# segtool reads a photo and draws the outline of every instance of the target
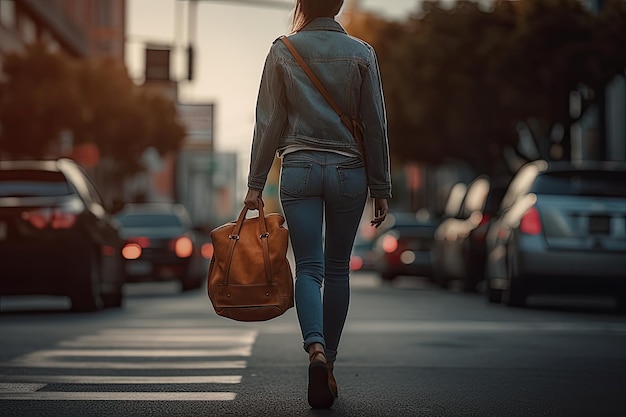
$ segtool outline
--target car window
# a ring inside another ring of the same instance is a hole
[[[0,197],[34,197],[61,196],[73,194],[73,191],[62,173],[53,171],[29,170],[2,170],[0,173]]]
[[[610,197],[626,197],[626,187],[623,186],[626,182],[626,172],[616,171],[566,171],[562,172],[545,172],[538,177],[531,188],[531,192],[538,194],[572,195]]]
[[[164,214],[157,213],[153,214],[121,214],[116,217],[123,227],[181,227],[181,222],[177,216],[169,214]]]

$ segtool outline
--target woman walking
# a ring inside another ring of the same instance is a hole
[[[359,146],[353,135],[282,40],[276,40],[268,53],[261,80],[256,110],[256,121],[252,145],[248,189],[244,204],[249,209],[257,209],[275,154],[282,158],[280,182],[280,198],[287,222],[296,263],[295,301],[305,351],[309,353],[308,402],[312,408],[329,408],[339,393],[333,372],[340,339],[347,316],[350,292],[349,283],[349,260],[368,194],[374,199],[374,217],[370,223],[377,228],[385,219],[391,194],[391,182],[385,108],[379,70],[375,52],[371,46],[349,35],[335,19],[343,4],[343,0],[296,0],[291,33],[287,38],[345,115],[360,121],[363,128],[363,147]]]

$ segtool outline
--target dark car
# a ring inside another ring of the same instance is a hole
[[[125,241],[125,245],[122,251],[125,263],[125,274],[127,282],[179,280],[183,291],[199,288],[207,276],[209,261],[212,255],[212,246],[208,236],[193,227],[186,209],[183,205],[174,203],[145,203],[143,204],[128,204],[115,216],[121,226],[121,234]]]
[[[565,163],[550,163],[539,161],[524,166],[513,179],[502,202],[501,210],[489,229],[487,239],[488,260],[486,269],[487,293],[490,301],[522,306],[526,303],[527,296],[534,293],[587,294],[604,294],[616,297],[620,308],[626,307],[626,169],[626,164],[605,162]]]
[[[442,220],[435,232],[432,250],[434,281],[442,287],[447,288],[452,280],[465,280],[468,273],[468,265],[466,255],[470,234],[479,227],[483,219],[483,213],[487,196],[489,192],[491,184],[489,177],[482,175],[473,180],[467,187],[459,209],[457,213]]]
[[[105,207],[94,184],[79,165],[68,159],[45,161],[0,161],[0,295],[43,295],[66,296],[70,298],[72,309],[78,311],[93,311],[105,306],[121,306],[123,297],[123,281],[121,257],[122,242],[115,224]]]
[[[455,216],[446,218],[441,222],[435,233],[435,239],[433,247],[433,273],[435,282],[444,288],[448,287],[451,281],[461,281],[464,292],[477,292],[478,283],[484,279],[485,251],[485,238],[489,223],[497,211],[501,199],[505,189],[501,180],[497,180],[481,174],[471,182],[468,186],[459,211]]]
[[[418,213],[391,213],[382,225],[379,234],[375,239],[373,247],[375,268],[384,281],[391,281],[401,275],[429,277],[432,275],[431,248],[437,223],[433,221],[427,212],[422,211]]]

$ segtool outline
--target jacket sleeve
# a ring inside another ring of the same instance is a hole
[[[364,144],[368,175],[368,182],[371,198],[391,198],[392,194],[387,126],[387,120],[381,78],[377,58],[373,48],[368,45],[370,53],[369,65],[364,75],[361,88],[360,111],[364,126]]]
[[[275,54],[277,46],[275,42],[267,55],[261,79],[256,107],[255,124],[251,150],[250,167],[247,184],[250,189],[263,190],[281,138],[287,122],[285,86],[282,73]]]

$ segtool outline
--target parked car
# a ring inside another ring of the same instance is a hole
[[[375,255],[373,248],[374,243],[373,239],[368,239],[360,235],[356,235],[350,260],[350,271],[370,271],[375,270]]]
[[[417,213],[392,213],[388,215],[386,220],[382,223],[380,231],[374,242],[373,248],[375,268],[384,281],[392,281],[397,277],[403,275],[430,277],[432,273],[431,253],[431,247],[437,223],[428,212],[422,211]]]
[[[468,273],[468,266],[467,255],[469,238],[471,233],[480,226],[484,218],[483,213],[486,201],[490,188],[490,178],[482,174],[473,180],[467,187],[460,208],[457,213],[442,220],[435,232],[432,250],[433,269],[434,281],[443,288],[447,288],[452,280],[465,280]]]
[[[513,179],[503,199],[500,212],[488,230],[487,241],[488,258],[486,271],[488,301],[524,306],[528,295],[535,293],[564,293],[607,294],[615,296],[621,309],[626,306],[626,185],[626,165],[622,163],[590,162],[575,164],[538,161],[524,166]]]
[[[467,292],[476,292],[478,285],[484,278],[485,252],[485,239],[488,226],[496,212],[505,189],[500,180],[496,180],[484,175],[480,175],[469,184],[457,215],[453,217],[448,217],[443,220],[435,232],[435,238],[432,250],[433,260],[433,273],[435,282],[442,287],[447,288],[452,280],[461,281],[462,289]]]
[[[124,258],[126,282],[159,281],[180,280],[182,291],[200,288],[207,276],[209,261],[212,255],[212,245],[208,236],[192,226],[188,213],[183,205],[174,203],[143,203],[141,204],[127,204],[115,216],[121,226],[121,233],[125,243],[122,253]]]
[[[70,159],[57,160],[0,161],[0,295],[43,295],[66,296],[71,299],[71,308],[76,311],[88,311],[97,310],[104,306],[121,306],[123,299],[123,281],[121,257],[122,242],[112,217],[107,211],[95,186],[82,168]]]
[[[492,220],[497,214],[500,203],[506,190],[506,184],[502,180],[492,179],[489,191],[487,195],[482,214],[481,220],[478,226],[470,232],[469,237],[464,240],[463,249],[465,264],[465,275],[463,278],[463,291],[472,292],[478,291],[479,284],[484,281],[486,261],[486,237]]]

